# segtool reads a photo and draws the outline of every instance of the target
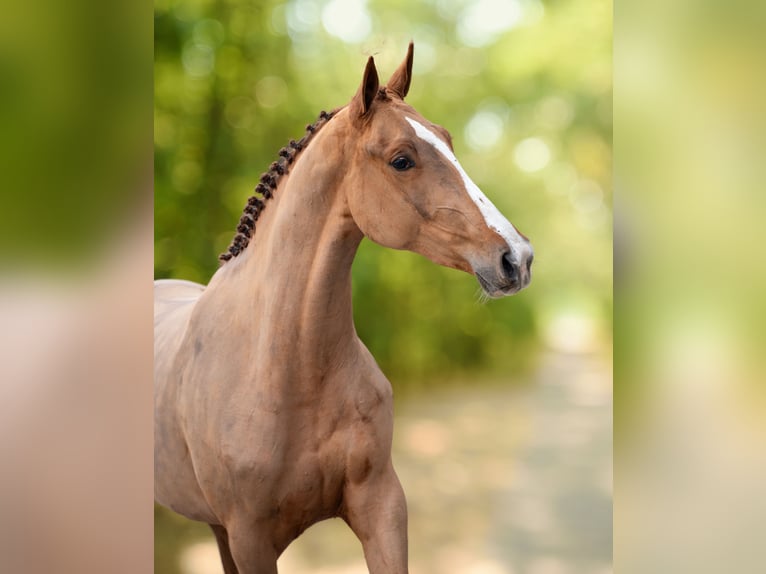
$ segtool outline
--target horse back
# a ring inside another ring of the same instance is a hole
[[[190,281],[177,279],[164,279],[154,281],[154,307],[155,321],[161,315],[169,310],[180,306],[187,305],[196,301],[205,289],[205,286]]]

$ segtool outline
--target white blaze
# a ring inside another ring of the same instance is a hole
[[[419,137],[430,144],[444,156],[456,169],[462,178],[468,195],[476,205],[483,216],[488,227],[504,238],[520,262],[527,256],[531,254],[531,248],[528,241],[521,237],[515,228],[500,212],[469,177],[445,142],[430,130],[417,121],[407,117],[406,118]]]

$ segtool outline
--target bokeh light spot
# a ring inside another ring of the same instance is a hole
[[[584,179],[574,185],[570,190],[569,197],[572,204],[576,210],[582,213],[589,213],[602,208],[604,195],[602,188],[594,180]]]
[[[514,161],[521,170],[527,172],[534,172],[539,171],[547,166],[551,158],[550,148],[541,138],[531,137],[523,140],[517,144],[514,150]]]
[[[284,80],[278,76],[266,76],[258,82],[255,89],[258,102],[261,106],[268,108],[273,108],[283,102],[287,94],[287,86]]]
[[[213,50],[208,44],[190,43],[184,46],[182,57],[183,67],[187,74],[194,77],[204,77],[208,75],[213,71],[215,64],[215,55]]]
[[[586,311],[579,309],[562,309],[548,320],[544,332],[544,338],[549,347],[564,353],[584,353],[592,351],[597,345],[597,328],[591,315]]]
[[[500,34],[519,24],[522,19],[523,13],[522,6],[518,0],[480,0],[469,4],[463,11],[458,21],[457,32],[462,42],[467,45],[477,47],[492,43]]]
[[[504,124],[503,119],[500,115],[492,111],[484,110],[476,113],[469,121],[465,129],[465,134],[466,140],[470,147],[477,151],[488,150],[496,146],[502,137]]]
[[[195,24],[193,32],[193,38],[195,43],[212,47],[216,47],[221,45],[225,37],[225,30],[223,26],[218,20],[212,19],[205,19]]]
[[[319,5],[313,0],[295,0],[288,5],[286,13],[287,25],[287,29],[289,34],[293,39],[297,36],[314,30],[319,21]]]
[[[365,0],[331,0],[322,11],[322,23],[327,32],[349,43],[359,43],[366,39],[371,32],[372,24],[371,18],[367,9]]]

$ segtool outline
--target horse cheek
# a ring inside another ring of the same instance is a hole
[[[405,202],[388,202],[381,206],[378,217],[370,217],[368,224],[369,232],[364,232],[368,237],[382,246],[399,250],[410,249],[417,238],[422,223],[422,219],[416,210],[410,205]]]

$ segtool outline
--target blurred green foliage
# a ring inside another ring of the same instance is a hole
[[[616,171],[619,182],[615,257],[618,300],[615,334],[615,379],[620,382],[615,392],[616,450],[634,456],[625,446],[655,427],[652,410],[667,392],[668,384],[691,391],[693,385],[707,386],[715,379],[733,392],[754,393],[742,401],[752,405],[763,404],[766,337],[766,268],[763,262],[766,165],[763,159],[766,154],[766,69],[760,56],[766,24],[766,3],[741,0],[724,3],[685,0],[669,3],[626,2],[616,12],[615,72],[618,89],[615,94],[615,116],[621,125],[613,146],[620,159]]]
[[[414,77],[408,101],[426,117],[451,131],[458,157],[474,180],[519,229],[530,237],[536,252],[532,286],[517,297],[481,304],[475,278],[439,267],[414,254],[386,250],[365,240],[354,264],[354,300],[358,332],[394,384],[461,378],[478,370],[518,371],[542,344],[579,337],[584,328],[608,344],[611,321],[611,5],[607,0],[540,1],[536,0],[437,0],[413,3],[402,0],[303,0],[248,2],[241,0],[157,0],[155,7],[155,275],[206,282],[217,267],[217,256],[231,241],[239,215],[258,178],[289,138],[299,136],[320,111],[345,104],[357,89],[367,55],[374,55],[383,82],[403,58],[409,39],[415,42]]]
[[[150,6],[145,2],[115,2],[107,4],[88,0],[74,0],[64,3],[5,3],[0,24],[0,265],[23,269],[40,265],[49,271],[75,274],[101,254],[104,246],[133,222],[137,211],[150,201],[151,117],[152,86]]]

